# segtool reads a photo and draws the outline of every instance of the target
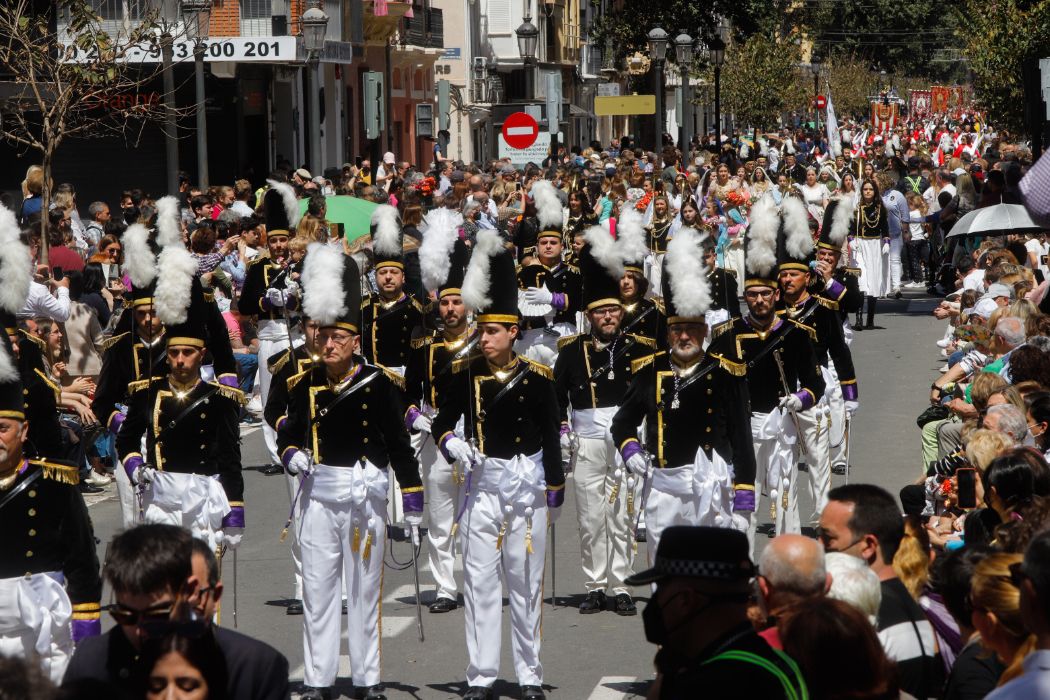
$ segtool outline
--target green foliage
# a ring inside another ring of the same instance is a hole
[[[743,43],[734,44],[727,50],[725,63],[721,72],[721,93],[726,112],[733,112],[737,124],[761,128],[776,124],[780,116],[791,103],[799,102],[802,77],[797,68],[800,59],[798,46],[791,42],[777,42],[761,34],[754,34]]]

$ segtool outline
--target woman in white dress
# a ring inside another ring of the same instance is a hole
[[[859,313],[854,330],[875,329],[874,321],[877,298],[889,294],[890,280],[888,214],[880,196],[878,187],[874,179],[865,179],[861,187],[860,204],[855,215],[856,235],[852,245],[857,264],[861,271],[859,286],[866,298],[867,308],[867,320],[864,326],[860,325]]]
[[[830,199],[831,194],[826,185],[818,181],[817,170],[810,166],[806,171],[806,182],[799,187],[808,212],[815,221],[822,222],[824,217],[824,211]]]

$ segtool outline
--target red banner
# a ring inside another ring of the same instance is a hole
[[[951,106],[952,88],[941,86],[932,86],[930,91],[932,108],[933,113],[942,114],[948,112]]]
[[[925,116],[931,113],[931,90],[910,90],[909,116],[913,119]]]
[[[874,133],[885,133],[895,128],[899,121],[899,111],[897,102],[884,103],[880,101],[873,101],[871,104],[871,118],[872,128]]]

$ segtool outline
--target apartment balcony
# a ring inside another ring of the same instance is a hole
[[[444,49],[443,26],[443,10],[424,7],[418,5],[413,7],[413,17],[405,17],[403,24],[402,37],[403,43],[407,46],[429,49]]]

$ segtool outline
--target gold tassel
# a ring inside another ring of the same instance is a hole
[[[776,505],[775,501],[771,500],[770,505],[770,515],[771,519],[775,522],[776,518]]]
[[[507,527],[506,521],[504,520],[501,525],[501,527],[497,539],[497,551],[501,550],[503,542]]]
[[[371,532],[369,532],[366,538],[364,548],[363,557],[365,561],[369,561],[372,546],[373,536]]]
[[[286,527],[282,529],[279,539],[280,542],[283,543],[286,541],[289,530],[289,529],[290,528]]]
[[[352,543],[352,551],[358,552],[360,547],[360,530],[359,526],[355,526],[354,531]]]
[[[788,500],[789,494],[787,489],[785,489],[782,496],[782,508],[787,509],[788,507]]]
[[[611,505],[615,503],[618,497],[619,492],[620,490],[621,484],[618,480],[611,491],[608,503]]]
[[[527,528],[525,538],[525,542],[527,553],[533,554],[532,537],[532,523],[530,518],[527,523]]]
[[[454,538],[457,534],[459,525],[456,521],[455,524],[454,522],[450,531],[450,537]]]

